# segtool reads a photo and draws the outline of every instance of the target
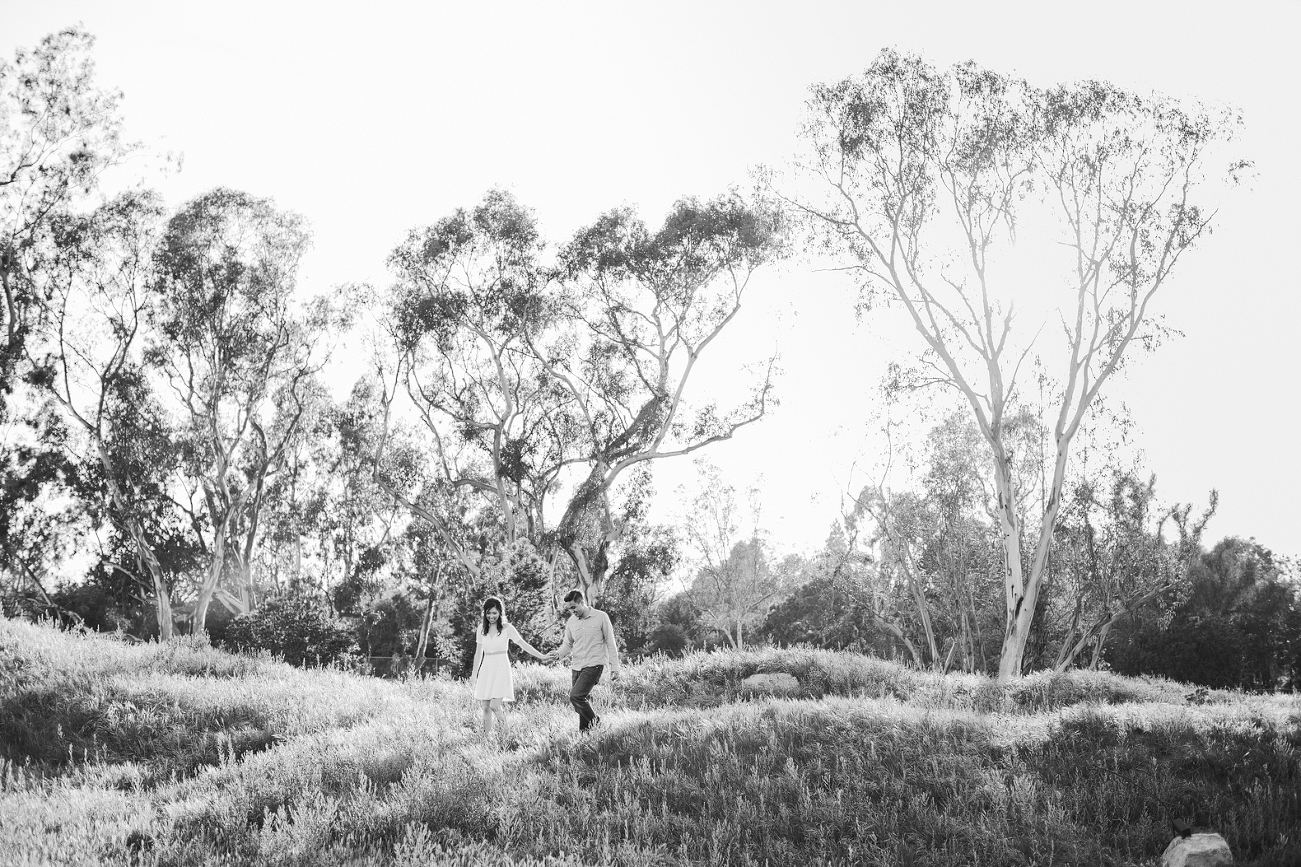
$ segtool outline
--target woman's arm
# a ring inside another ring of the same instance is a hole
[[[520,647],[537,659],[543,660],[546,656],[536,649],[520,635],[512,624],[510,627],[510,639]]]
[[[482,644],[476,631],[476,649],[472,665],[471,683],[475,683],[478,674],[483,656]]]

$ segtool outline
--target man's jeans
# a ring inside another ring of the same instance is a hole
[[[576,670],[571,670],[571,683],[570,702],[579,715],[579,731],[585,731],[598,719],[589,702],[588,698],[592,690],[600,680],[604,667],[603,665],[595,665]]]

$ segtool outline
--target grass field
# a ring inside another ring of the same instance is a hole
[[[606,723],[592,735],[579,737],[565,698],[569,675],[561,668],[516,667],[518,702],[505,737],[488,748],[477,740],[478,715],[466,684],[447,680],[384,681],[331,670],[298,670],[272,660],[233,656],[193,641],[138,646],[0,619],[0,739],[5,753],[0,790],[0,864],[237,865],[749,865],[890,864],[947,865],[1156,864],[1177,818],[1209,826],[1225,835],[1241,865],[1301,865],[1301,700],[1296,696],[1247,696],[1098,673],[1032,676],[1008,689],[976,676],[926,674],[854,654],[799,650],[716,653],[632,665],[593,695]],[[760,671],[795,674],[800,690],[784,699],[747,695],[740,681]]]

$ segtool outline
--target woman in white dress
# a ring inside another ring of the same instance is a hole
[[[508,653],[509,643],[513,642],[538,660],[544,659],[544,655],[523,639],[513,625],[507,622],[502,601],[496,597],[490,597],[483,602],[481,628],[476,631],[476,651],[473,665],[475,698],[481,702],[483,710],[483,738],[486,744],[492,735],[494,715],[504,737],[506,722],[505,703],[514,701],[513,677]]]

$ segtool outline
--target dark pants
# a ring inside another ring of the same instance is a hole
[[[603,665],[587,666],[579,670],[571,670],[571,684],[570,701],[579,716],[579,731],[585,731],[595,722],[599,719],[593,710],[588,699],[589,695],[600,679],[604,669]]]

